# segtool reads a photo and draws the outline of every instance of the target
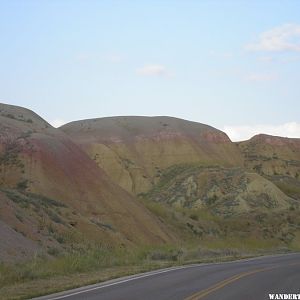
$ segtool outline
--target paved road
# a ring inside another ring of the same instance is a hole
[[[58,294],[37,298],[41,300],[56,300],[60,299],[69,300],[80,300],[82,299],[93,300],[163,300],[167,299],[174,300],[178,299],[193,300],[201,299],[210,300],[268,300],[271,293],[300,294],[300,254],[290,254],[286,255],[271,256],[233,262],[227,263],[195,265],[177,269],[173,269],[151,272],[131,277],[127,277]]]

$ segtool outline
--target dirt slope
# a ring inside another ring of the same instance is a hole
[[[31,111],[23,108],[1,104],[0,109],[0,185],[1,189],[0,200],[0,220],[6,224],[1,227],[5,232],[9,232],[6,225],[27,239],[34,242],[36,249],[55,245],[63,247],[57,240],[57,236],[64,237],[70,233],[88,240],[95,240],[113,245],[144,244],[151,244],[168,242],[173,239],[162,223],[129,194],[111,181],[103,171],[64,133],[50,126],[47,122]],[[16,244],[21,245],[23,239],[15,238]]]
[[[238,144],[245,158],[245,167],[256,172],[275,183],[280,189],[290,196],[296,199],[300,199],[300,139],[295,139],[273,136],[261,134],[256,136],[249,140]]]
[[[147,191],[157,182],[162,171],[175,164],[186,163],[199,163],[203,165],[240,166],[243,164],[243,159],[238,148],[229,139],[226,134],[212,127],[198,123],[170,117],[112,117],[106,118],[78,121],[64,125],[60,129],[70,136],[100,167],[104,169],[111,178],[122,187],[134,194],[138,194]]]

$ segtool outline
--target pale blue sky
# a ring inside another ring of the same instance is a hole
[[[29,1],[0,0],[0,102],[23,106],[32,109],[51,122],[68,121],[87,118],[120,115],[169,115],[206,123],[226,131],[234,139],[243,138],[255,129],[288,136],[300,136],[300,1],[249,1],[174,1],[125,1],[81,1],[69,0]]]

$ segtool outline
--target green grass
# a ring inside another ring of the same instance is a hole
[[[113,247],[105,244],[88,244],[83,237],[69,236],[56,233],[51,227],[52,235],[66,250],[58,249],[54,247],[48,249],[48,255],[34,257],[31,261],[15,264],[0,264],[0,299],[24,299],[46,293],[50,293],[65,289],[144,271],[170,266],[201,262],[213,262],[224,261],[263,254],[288,251],[288,248],[300,251],[300,232],[290,244],[288,240],[293,232],[297,233],[292,227],[300,224],[297,210],[279,213],[276,217],[262,216],[260,223],[254,218],[238,216],[227,219],[214,215],[207,209],[196,209],[180,208],[174,209],[163,203],[159,203],[147,200],[142,200],[146,207],[158,216],[180,239],[179,244],[155,246],[134,246],[127,248],[123,245]],[[264,237],[263,230],[271,234],[278,235],[274,238]],[[250,227],[258,230],[255,233],[248,231]],[[281,226],[290,222],[292,226]],[[71,278],[77,278],[73,282]],[[278,239],[279,235],[283,240]]]
[[[46,293],[50,293],[65,289],[79,286],[130,274],[160,268],[190,263],[224,261],[249,256],[251,254],[234,249],[226,248],[216,250],[199,246],[176,245],[150,246],[137,247],[133,249],[129,250],[123,247],[117,248],[113,248],[101,245],[96,246],[85,246],[80,251],[76,251],[55,257],[51,259],[37,256],[30,261],[12,265],[0,264],[0,299],[24,299]],[[77,281],[70,281],[70,278],[77,277]],[[110,271],[108,276],[107,272],[112,269],[115,271]],[[40,287],[44,285],[45,289]],[[59,284],[52,284],[56,282]]]
[[[70,253],[66,253],[50,259],[44,256],[36,256],[31,261],[11,265],[0,263],[0,287],[40,279],[44,279],[72,274],[90,272],[110,267],[139,266],[145,266],[154,264],[163,266],[166,265],[181,264],[192,260],[202,261],[216,257],[216,251],[208,248],[203,250],[201,247],[177,245],[149,246],[137,247],[130,250],[122,247],[118,248],[114,248],[97,245],[99,246],[87,247]],[[218,249],[218,256],[228,256],[238,252],[238,250],[228,251],[228,247]],[[238,253],[242,256],[244,253]]]
[[[72,252],[68,252],[51,259],[44,257],[37,256],[29,262],[10,265],[0,264],[0,287],[21,282],[39,279],[50,278],[54,276],[73,274],[97,270],[102,268],[122,266],[142,265],[151,261],[166,260],[174,260],[175,254],[177,250],[170,246],[159,247],[155,248],[151,247],[142,247],[129,250],[123,247],[117,248],[113,248],[101,245],[95,246],[82,246],[82,247]]]

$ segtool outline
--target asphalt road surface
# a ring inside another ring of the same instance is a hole
[[[42,300],[56,300],[60,299],[69,300],[77,300],[81,299],[94,300],[163,300],[167,299],[174,300],[178,299],[191,300],[203,299],[208,300],[269,300],[269,294],[295,294],[291,297],[298,297],[297,294],[300,294],[300,254],[288,254],[273,256],[263,257],[226,263],[206,264],[187,266],[175,269],[173,268],[162,270],[131,276],[109,281],[102,283],[47,296],[36,298]]]

